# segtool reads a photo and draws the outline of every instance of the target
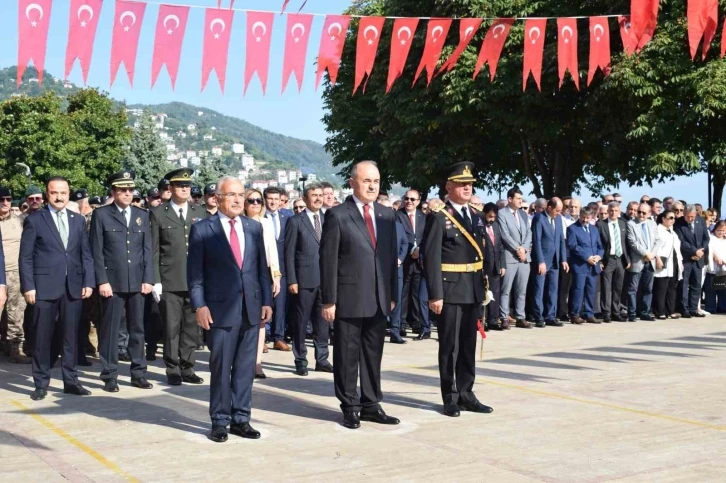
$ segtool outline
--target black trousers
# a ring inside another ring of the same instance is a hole
[[[653,303],[652,301],[653,313],[657,316],[667,316],[676,313],[676,300],[677,302],[676,290],[678,283],[678,279],[676,275],[673,277],[655,277],[653,284]]]
[[[306,342],[307,322],[311,321],[315,353],[315,359],[317,363],[323,363],[328,361],[329,355],[328,343],[329,339],[329,324],[322,316],[322,303],[320,287],[313,289],[299,289],[299,294],[290,296],[290,320],[292,328],[292,348],[296,367],[307,366],[307,349]]]
[[[599,310],[604,317],[609,317],[613,314],[619,316],[620,312],[621,296],[623,288],[625,273],[625,269],[622,256],[618,258],[613,255],[608,258],[607,264],[600,275],[600,305]]]
[[[167,376],[175,375],[188,376],[194,374],[195,354],[198,338],[196,318],[192,311],[188,292],[163,292],[161,296],[160,309],[164,326],[164,347],[163,354]]]
[[[486,322],[494,324],[498,321],[500,315],[499,306],[499,301],[501,293],[501,277],[498,271],[490,271],[486,273],[489,283],[489,289],[493,295],[493,300],[489,302],[485,309],[486,317]]]
[[[151,293],[146,295],[145,294],[144,313],[144,333],[146,346],[148,352],[155,353],[162,338],[163,331],[162,328],[163,326],[159,306]]]
[[[421,272],[417,261],[408,256],[404,259],[403,268],[403,285],[401,299],[401,328],[405,327],[407,321],[411,327],[420,327],[421,323],[421,319],[419,299],[419,286],[421,282]]]
[[[379,409],[379,404],[382,399],[380,377],[382,356],[385,336],[386,318],[380,310],[373,317],[367,318],[336,319],[334,325],[334,383],[336,396],[341,403],[340,407],[345,412],[373,412]],[[357,391],[359,370],[361,391],[360,398]]]
[[[37,300],[33,308],[35,336],[32,371],[35,387],[44,389],[48,387],[50,380],[51,356],[51,347],[55,328],[58,332],[57,337],[61,339],[60,350],[62,365],[62,374],[64,386],[78,385],[76,350],[78,350],[78,327],[82,309],[82,299],[73,299],[67,292],[63,297],[53,300]]]
[[[230,422],[239,423],[249,422],[251,415],[252,388],[255,372],[255,366],[259,333],[259,325],[250,325],[247,317],[242,315],[240,324],[234,327],[218,327],[213,324],[205,336],[210,350],[209,368],[211,373],[210,390],[210,405],[209,412],[213,425],[227,426]]]
[[[124,325],[128,334],[128,352],[131,358],[130,370],[132,379],[138,379],[145,376],[147,365],[145,360],[144,345],[144,295],[138,292],[134,293],[118,293],[114,292],[112,296],[102,298],[103,314],[103,321],[100,327],[99,342],[99,354],[103,369],[100,376],[102,380],[116,380],[118,373],[118,366],[120,327]]]
[[[461,401],[472,401],[476,398],[472,392],[475,378],[475,361],[477,321],[480,311],[479,304],[450,304],[444,303],[442,312],[438,316],[439,350],[438,355],[441,389],[442,397],[444,404],[455,404]]]
[[[558,309],[558,318],[562,319],[568,317],[569,297],[570,290],[572,282],[572,271],[567,272],[564,270],[560,270],[559,280]]]

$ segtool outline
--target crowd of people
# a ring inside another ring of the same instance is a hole
[[[226,441],[226,426],[241,437],[260,437],[250,425],[251,391],[246,378],[266,378],[261,361],[269,350],[291,352],[295,375],[308,376],[307,338],[313,340],[315,371],[333,374],[346,428],[359,428],[361,420],[387,424],[399,423],[381,410],[380,365],[384,337],[394,344],[431,339],[433,326],[437,328],[444,415],[457,417],[460,409],[484,413],[493,411],[473,396],[476,323],[480,319],[487,330],[624,322],[700,317],[726,310],[726,225],[715,210],[673,199],[644,198],[625,204],[619,193],[609,194],[583,207],[578,197],[538,199],[526,208],[521,190],[510,188],[506,200],[486,203],[473,194],[473,163],[458,163],[449,170],[446,199],[427,199],[413,188],[395,202],[380,190],[380,174],[372,161],[357,164],[350,182],[355,194],[338,201],[330,183],[308,183],[300,199],[290,200],[283,188],[245,189],[237,179],[227,177],[203,187],[192,187],[192,169],[173,170],[143,197],[136,189],[134,172],[122,171],[109,176],[107,197],[91,197],[61,177],[51,177],[43,190],[30,186],[23,200],[15,201],[9,189],[0,187],[0,229],[4,269],[0,271],[0,304],[4,304],[2,336],[9,362],[33,365],[34,401],[46,398],[51,368],[60,357],[65,393],[81,395],[91,394],[78,381],[77,365],[92,366],[87,357],[98,355],[105,392],[118,392],[119,361],[130,362],[131,386],[148,390],[147,362],[156,360],[160,345],[169,386],[204,383],[195,370],[196,351],[210,347],[212,440]],[[356,391],[360,370],[361,395]]]

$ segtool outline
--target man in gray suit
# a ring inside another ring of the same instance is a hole
[[[531,260],[530,256],[532,235],[527,214],[520,209],[523,198],[521,190],[513,188],[507,192],[508,205],[499,210],[497,222],[500,228],[504,249],[504,256],[506,264],[506,272],[502,283],[500,305],[500,322],[503,328],[508,328],[508,319],[510,307],[510,297],[513,293],[516,298],[514,309],[517,328],[531,328],[532,324],[525,320],[525,312],[526,290],[529,277]]]
[[[640,312],[638,316],[643,320],[651,321],[656,320],[650,314],[654,273],[656,268],[655,255],[655,247],[659,242],[657,227],[654,221],[650,219],[651,209],[647,203],[641,203],[638,208],[636,216],[628,222],[627,231],[628,250],[631,263],[628,273],[628,322],[635,322],[639,308]],[[637,307],[639,287],[641,292],[641,306]]]

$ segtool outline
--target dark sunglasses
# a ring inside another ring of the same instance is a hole
[[[643,211],[639,211],[641,210],[637,211],[637,215],[638,214],[648,215],[650,213]]]
[[[248,198],[246,201],[247,203],[252,204],[258,204],[258,205],[262,204],[262,199],[260,198]]]
[[[684,209],[675,209],[673,210],[677,213],[681,213],[684,212]]]
[[[413,202],[418,201],[418,198],[404,197],[404,201],[408,201]]]
[[[29,196],[31,197],[27,197],[27,201],[42,201],[42,196]]]
[[[666,216],[665,220],[675,220],[675,217],[671,216],[667,217]]]
[[[293,208],[295,209],[293,210],[298,211],[302,211],[307,207],[303,206],[298,206]]]
[[[7,202],[12,202],[12,198],[10,197],[2,197],[1,199],[0,197],[0,201]]]

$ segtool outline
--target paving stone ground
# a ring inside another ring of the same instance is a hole
[[[94,392],[90,397],[63,396],[59,369],[55,369],[48,399],[32,402],[30,368],[0,361],[0,482],[226,481],[365,482],[375,481],[494,482],[726,482],[726,376],[726,316],[713,316],[703,319],[576,326],[489,333],[484,343],[484,360],[477,363],[476,393],[481,401],[496,408],[490,415],[464,413],[456,420],[441,414],[436,340],[409,343],[402,346],[386,344],[383,362],[384,410],[402,420],[400,426],[384,427],[369,423],[355,431],[344,429],[330,374],[312,373],[306,379],[293,374],[292,354],[272,351],[263,358],[268,379],[254,384],[252,425],[263,434],[258,442],[232,437],[225,445],[209,442],[208,385],[173,387],[166,385],[162,361],[152,363],[148,374],[155,388],[146,392],[129,386],[128,364],[122,364],[119,394],[110,395],[101,390],[98,361],[81,375],[81,382]],[[207,352],[199,354],[198,373],[208,380]]]

